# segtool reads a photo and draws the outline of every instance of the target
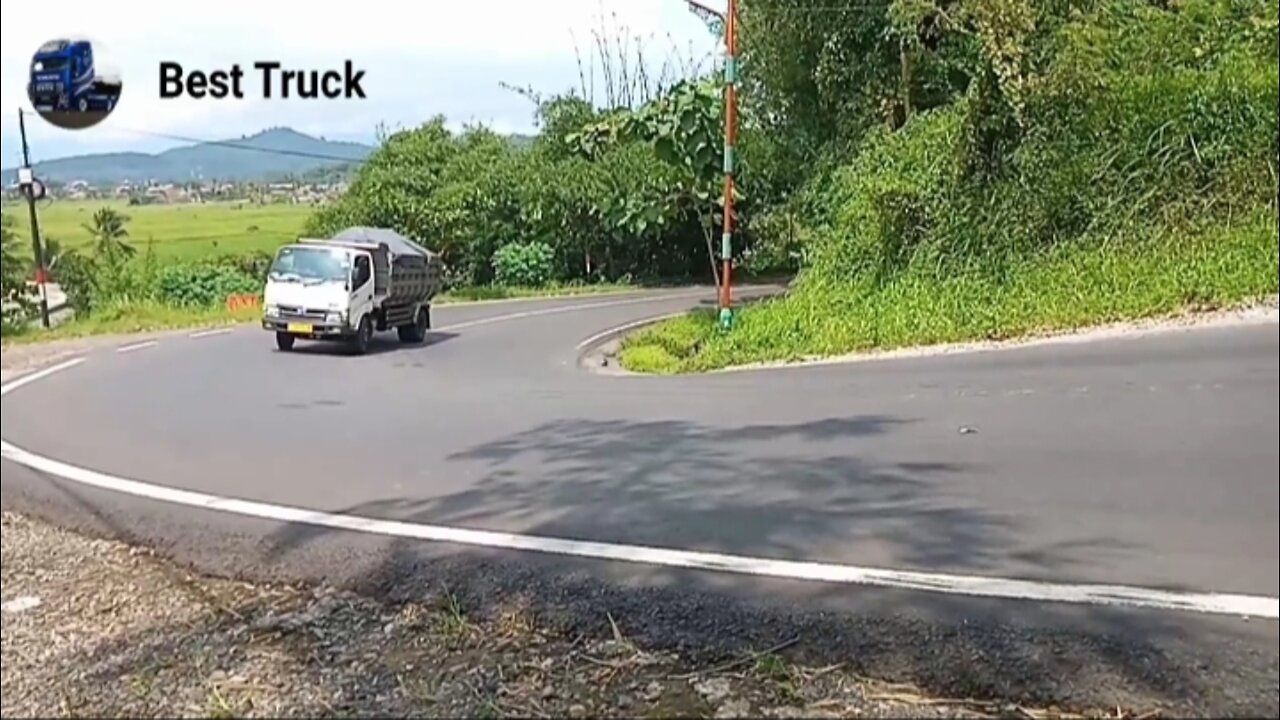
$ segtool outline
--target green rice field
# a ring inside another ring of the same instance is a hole
[[[91,223],[93,213],[103,207],[111,207],[127,216],[128,241],[142,251],[151,243],[158,258],[195,259],[203,256],[246,252],[256,250],[272,251],[280,245],[296,239],[306,219],[314,209],[311,205],[291,204],[259,205],[247,202],[233,202],[198,204],[165,204],[130,206],[127,202],[110,200],[78,201],[54,200],[37,204],[42,234],[57,241],[65,248],[84,247],[90,243],[90,233],[84,226]],[[28,212],[24,203],[5,201],[2,212],[15,218],[20,236],[28,237]]]

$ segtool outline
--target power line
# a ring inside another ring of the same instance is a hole
[[[186,136],[131,128],[119,128],[127,132],[147,136],[194,144],[206,145],[271,154],[291,156],[353,164],[360,164],[365,162],[366,158],[359,158],[276,148],[240,144],[244,141],[225,140],[221,141],[200,139]]]

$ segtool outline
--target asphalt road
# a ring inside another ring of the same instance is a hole
[[[425,347],[402,347],[388,334],[369,356],[351,358],[332,346],[300,343],[298,352],[278,353],[270,335],[252,328],[201,338],[176,336],[126,352],[105,351],[3,398],[2,437],[25,451],[111,475],[215,496],[382,520],[611,544],[1044,584],[1046,588],[1091,584],[1272,598],[1280,594],[1278,343],[1275,323],[955,355],[679,378],[607,377],[580,369],[578,343],[609,327],[714,301],[707,290],[437,308],[433,336]],[[150,543],[205,569],[267,578],[320,578],[407,596],[444,581],[478,597],[535,596],[570,623],[591,625],[610,606],[652,642],[712,652],[802,632],[813,651],[949,691],[1077,704],[1166,703],[1188,712],[1277,714],[1277,631],[1275,619],[1066,603],[771,578],[481,547],[335,529],[200,509],[85,486],[5,460],[3,503],[76,526]]]

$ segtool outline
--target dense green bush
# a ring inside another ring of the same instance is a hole
[[[175,307],[208,308],[220,306],[229,294],[256,293],[262,291],[267,259],[260,253],[230,255],[198,261],[160,263],[149,250],[135,257],[68,251],[60,260],[56,278],[67,295],[69,305],[81,316],[92,315],[109,305],[118,308],[137,303],[150,303]]]
[[[161,268],[157,276],[156,295],[160,301],[173,305],[189,307],[209,307],[222,304],[229,295],[261,292],[263,286],[262,281],[254,275],[245,272],[232,264],[200,263],[172,265]]]
[[[1187,0],[1165,7],[1136,0],[1076,3],[1069,12],[1061,2],[1038,3],[1035,27],[974,25],[982,52],[960,47],[954,65],[970,78],[967,85],[896,122],[837,123],[855,141],[828,145],[802,191],[773,212],[795,211],[806,263],[790,297],[743,311],[732,333],[719,334],[708,317],[692,325],[665,325],[631,341],[623,360],[670,371],[709,368],[740,362],[831,354],[873,347],[1007,336],[1197,307],[1219,306],[1277,291],[1277,163],[1280,158],[1280,80],[1276,0]],[[823,105],[803,103],[807,85],[793,77],[783,96],[765,100],[822,117]],[[805,56],[817,42],[770,69],[810,72]],[[819,39],[842,31],[807,23],[804,31]],[[1022,0],[984,0],[969,8],[1014,6]],[[701,343],[688,343],[689,327],[702,327]],[[756,0],[756,6],[787,6],[790,0]],[[757,221],[763,227],[779,222],[772,213]],[[927,53],[948,53],[944,44]],[[845,35],[830,42],[856,42]]]
[[[903,129],[870,128],[856,157],[846,167],[810,186],[815,237],[806,284],[828,286],[868,278],[885,283],[907,269],[941,279],[976,271],[998,280],[1006,277],[1011,261],[1067,243],[1127,242],[1136,237],[1165,237],[1212,217],[1226,223],[1257,207],[1275,207],[1276,181],[1278,84],[1274,33],[1255,33],[1254,27],[1267,25],[1265,3],[1255,3],[1256,16],[1241,11],[1242,3],[1187,1],[1178,12],[1158,10],[1138,2],[1116,2],[1064,24],[1052,39],[1057,51],[1023,95],[1025,123],[1008,138],[1007,152],[992,169],[973,131],[989,108],[975,92],[946,106],[916,115]]]
[[[23,328],[31,303],[31,294],[28,288],[28,274],[29,264],[20,259],[19,241],[15,231],[13,218],[5,214],[0,219],[0,231],[2,235],[0,246],[0,298],[3,302],[3,308],[0,312],[0,329],[6,336]]]
[[[600,113],[578,99],[559,97],[543,103],[538,111],[545,130],[530,147],[520,147],[482,127],[451,134],[439,118],[414,129],[392,135],[362,168],[344,199],[315,213],[306,232],[326,235],[352,224],[386,226],[415,237],[442,253],[452,284],[483,284],[496,281],[493,254],[506,244],[542,243],[553,250],[549,281],[566,282],[708,278],[719,248],[722,174],[720,111],[722,101],[715,83],[705,80],[678,84],[667,94],[637,109]]]
[[[555,253],[551,246],[543,242],[534,242],[526,244],[510,243],[502,246],[494,254],[492,260],[495,281],[498,285],[535,288],[544,286],[552,280],[553,265]]]

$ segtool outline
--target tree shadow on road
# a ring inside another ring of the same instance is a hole
[[[834,555],[852,543],[876,543],[896,563],[969,569],[983,568],[1003,558],[1003,539],[1013,523],[977,508],[952,505],[930,498],[937,479],[960,468],[946,463],[875,464],[859,458],[857,442],[889,431],[911,420],[880,416],[856,416],[796,424],[716,428],[686,421],[558,420],[453,454],[433,474],[451,474],[451,464],[482,468],[483,476],[463,491],[428,499],[394,498],[343,509],[348,514],[471,528],[513,530],[534,535],[686,549],[712,550],[782,559],[814,560],[814,550]],[[325,530],[296,525],[277,537],[272,550],[280,556]],[[849,452],[798,456],[793,446],[785,454],[770,452],[774,446],[811,441],[816,449],[846,446]]]

